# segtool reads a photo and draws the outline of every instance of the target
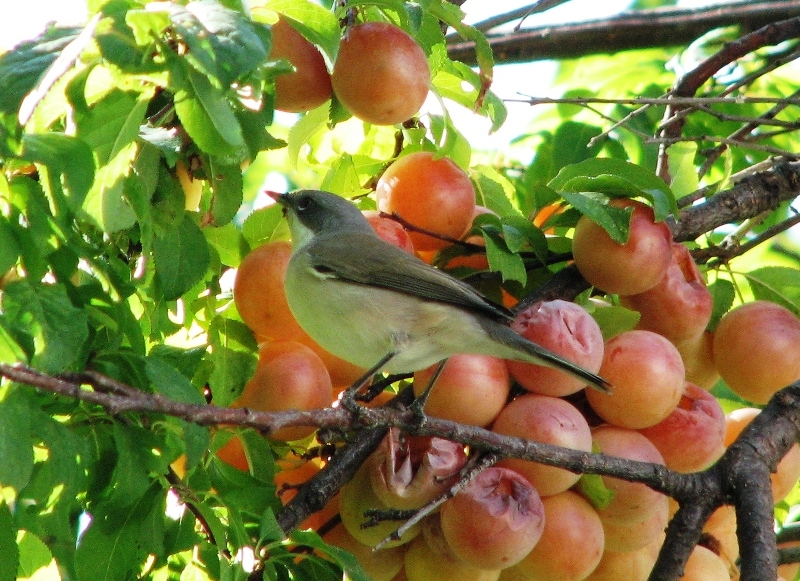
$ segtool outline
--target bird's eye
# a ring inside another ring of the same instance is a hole
[[[299,199],[297,203],[297,207],[298,211],[304,211],[310,208],[313,204],[313,200],[309,196],[304,196]]]

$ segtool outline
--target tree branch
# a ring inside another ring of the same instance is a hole
[[[800,0],[741,2],[698,9],[679,9],[671,8],[637,11],[610,18],[582,23],[526,29],[515,32],[487,36],[497,64],[536,61],[534,60],[576,58],[588,55],[613,53],[625,50],[685,45],[711,30],[725,26],[738,25],[745,31],[754,30],[771,23],[797,16],[800,11]],[[448,48],[450,58],[472,65],[476,64],[474,44],[451,38]]]

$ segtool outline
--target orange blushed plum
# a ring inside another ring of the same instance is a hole
[[[426,55],[416,41],[404,31],[393,24],[381,22],[366,22],[350,28],[341,42],[337,59],[331,76],[334,92],[344,107],[357,118],[378,125],[390,125],[401,123],[416,114],[426,99],[430,86],[430,71]]]
[[[529,554],[513,567],[521,573],[520,579],[528,579],[554,581],[581,581],[595,569],[601,559],[604,548],[604,533],[602,524],[594,508],[582,497],[572,491],[567,491],[542,499],[545,516],[544,530],[539,541]]]
[[[796,442],[778,463],[777,470],[771,476],[771,483],[774,501],[777,503],[788,495],[800,477],[800,446]],[[728,446],[734,442],[742,431],[761,411],[757,408],[740,408],[729,413],[726,417],[725,446]]]
[[[602,525],[605,536],[606,550],[610,551],[627,552],[640,550],[653,542],[663,534],[669,519],[669,504],[665,502],[658,502],[654,511],[644,517],[641,521],[632,523],[617,523],[608,519],[601,520]]]
[[[602,364],[604,347],[602,333],[596,321],[585,309],[574,303],[562,300],[537,302],[519,313],[511,324],[513,330],[532,341],[591,372],[597,372]],[[513,361],[508,361],[507,365],[513,377],[526,389],[532,392],[554,396],[565,396],[576,392],[585,387],[586,382],[553,368]]]
[[[297,342],[286,341],[263,344],[259,351],[259,358],[255,374],[247,383],[241,395],[231,406],[236,407],[245,407],[260,411],[273,411],[323,409],[330,406],[332,398],[332,386],[327,370],[319,357],[309,348]],[[296,426],[279,429],[271,436],[277,439],[288,440],[296,440],[307,436],[314,432],[316,428],[311,426]]]
[[[693,384],[687,382],[678,407],[666,418],[654,426],[640,430],[660,451],[668,468],[685,473],[699,471],[707,467],[719,458],[724,451],[725,416],[721,406],[715,397],[705,390]]]
[[[693,550],[685,566],[683,575],[679,581],[729,581],[730,577],[727,568],[720,557],[709,549],[698,544]]]
[[[430,394],[424,410],[428,415],[464,424],[484,427],[489,425],[496,417],[507,401],[510,389],[510,381],[506,361],[488,356],[464,354],[459,354],[449,358]],[[437,365],[415,373],[413,387],[415,395],[419,396],[428,386]]]
[[[685,377],[685,368],[679,352],[667,339],[653,332],[641,330],[634,330],[617,335],[606,343],[603,362],[599,374],[613,385],[613,394],[605,394],[595,390],[587,390],[586,395],[591,406],[600,417],[615,425],[635,429],[652,426],[663,420],[676,408],[684,391]]]
[[[294,72],[278,76],[275,81],[276,92],[274,108],[278,110],[290,112],[305,112],[320,106],[331,98],[333,91],[329,74],[322,56],[315,46],[308,41],[282,17],[271,27],[272,41],[270,56],[271,60],[284,59],[290,62],[295,69]]]
[[[713,350],[715,364],[725,383],[742,398],[757,404],[766,404],[775,392],[787,386],[800,378],[800,319],[783,306],[767,301],[755,301],[738,306],[722,317],[714,333]]]
[[[389,166],[379,180],[376,189],[379,210],[389,214],[396,213],[409,223],[426,230],[454,239],[460,239],[468,230],[472,223],[476,197],[472,183],[467,173],[447,157],[436,157],[430,152],[415,152],[399,158]],[[446,241],[411,230],[410,235],[415,249],[419,251],[439,250],[447,245]]]
[[[592,435],[586,419],[573,405],[563,399],[533,394],[525,394],[516,398],[504,408],[493,425],[492,430],[497,433],[565,447],[590,453],[592,447]],[[556,494],[569,488],[578,481],[580,476],[566,470],[520,459],[503,459],[498,465],[510,468],[522,474],[536,489],[543,496]]]
[[[497,581],[500,575],[500,570],[492,570],[482,569],[462,561],[453,555],[447,548],[439,545],[435,548],[428,542],[424,536],[420,535],[410,543],[405,555],[404,568],[407,581]]]
[[[629,482],[612,477],[602,476],[603,482],[615,495],[608,505],[597,510],[601,520],[609,520],[616,523],[637,523],[642,521],[658,509],[658,503],[667,504],[667,497],[640,483]],[[594,441],[602,454],[656,464],[664,464],[662,456],[651,442],[637,431],[609,425],[603,425],[593,430]]]
[[[685,366],[687,380],[705,389],[711,389],[720,378],[713,356],[713,334],[706,331],[695,337],[674,343],[680,354]]]
[[[292,253],[291,243],[284,241],[276,241],[257,247],[247,254],[237,269],[233,290],[234,301],[242,320],[254,333],[259,340],[288,340],[297,338],[303,331],[289,309],[285,294],[284,285],[287,265]]]
[[[613,199],[608,204],[620,208],[633,208],[630,222],[629,239],[623,244],[614,241],[602,227],[585,216],[581,217],[576,226],[573,241],[573,254],[577,268],[589,283],[609,293],[628,295],[642,293],[655,286],[665,275],[672,256],[672,239],[670,230],[664,222],[655,222],[653,209],[640,202],[628,199]]]
[[[652,288],[640,294],[620,297],[620,301],[623,306],[638,311],[641,315],[637,328],[653,331],[664,336],[674,342],[686,340],[700,335],[705,329],[711,317],[713,304],[711,295],[687,247],[675,242],[672,246],[671,260],[664,277]]]
[[[663,534],[658,539],[649,545],[636,551],[624,552],[606,551],[596,569],[584,581],[647,581],[658,556],[658,552],[663,542]]]
[[[492,466],[480,472],[465,488],[443,504],[440,513],[441,530],[448,545],[457,558],[476,567],[488,569],[501,569],[514,565],[530,552],[541,536],[544,524],[544,509],[539,495],[526,479],[513,470]]]

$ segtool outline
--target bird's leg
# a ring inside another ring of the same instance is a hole
[[[349,387],[343,393],[340,399],[341,405],[343,407],[352,413],[358,414],[359,410],[359,406],[356,400],[356,396],[361,389],[370,382],[375,375],[395,356],[395,352],[391,351],[385,355],[372,367]]]
[[[424,417],[424,407],[436,382],[441,374],[448,360],[444,359],[438,363],[436,368],[428,384],[423,392],[416,398],[409,408],[418,418]]]

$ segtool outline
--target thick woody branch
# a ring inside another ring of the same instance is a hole
[[[611,18],[576,24],[526,29],[506,34],[487,35],[496,63],[530,62],[535,60],[576,58],[594,54],[610,54],[625,50],[657,47],[686,45],[714,28],[733,25],[741,26],[744,31],[753,30],[775,22],[793,17],[800,13],[800,0],[737,3],[693,10],[669,8],[637,11]],[[476,64],[474,44],[451,38],[448,48],[449,57],[472,65]]]
[[[741,221],[776,209],[782,204],[792,200],[800,194],[800,162],[788,162],[779,164],[770,170],[759,172],[744,178],[730,189],[718,193],[708,199],[705,203],[692,206],[680,212],[676,221],[671,224],[674,239],[680,242],[692,240],[723,225]]]

